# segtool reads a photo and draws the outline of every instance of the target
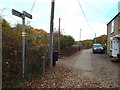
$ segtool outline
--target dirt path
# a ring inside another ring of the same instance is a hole
[[[91,53],[92,59],[92,65],[94,69],[93,68],[93,73],[98,77],[102,79],[107,80],[113,83],[118,86],[119,82],[118,81],[118,74],[120,66],[120,64],[119,63],[115,63],[111,62],[109,57],[107,55],[103,54],[95,54]]]
[[[61,59],[58,61],[57,62],[56,66],[51,68],[48,72],[46,72],[42,79],[40,78],[35,79],[37,80],[28,81],[20,87],[25,88],[114,88],[118,87],[117,81],[118,79],[118,66],[115,64],[111,63],[108,59],[109,59],[106,55],[102,54],[92,54],[91,49],[87,49],[80,52],[79,52],[72,56],[67,58]]]
[[[81,76],[81,72],[70,67],[63,64],[58,63],[57,66],[56,66],[52,68],[47,72],[45,74],[43,78],[38,78],[34,80],[30,81],[28,81],[21,86],[19,87],[22,88],[117,88],[114,85],[107,81],[98,79],[99,78],[89,78],[82,75]]]
[[[79,52],[73,56],[67,59],[63,60],[59,60],[59,63],[65,63],[63,64],[68,65],[70,66],[79,72],[82,72],[82,76],[83,75],[90,78],[96,78],[108,81],[112,83],[116,86],[118,87],[118,67],[120,67],[119,64],[113,63],[110,61],[108,56],[104,54],[93,54],[91,49],[87,49],[85,50],[81,50],[83,51]]]
[[[73,68],[81,72],[82,72],[82,74],[89,77],[93,77],[93,75],[92,71],[93,71],[92,61],[91,52],[90,54],[89,50],[84,50],[80,52],[79,51],[76,55],[75,53],[75,56],[68,58],[65,60],[59,60],[60,63],[65,63],[63,64],[69,65]]]

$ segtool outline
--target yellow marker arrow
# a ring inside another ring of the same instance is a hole
[[[26,33],[24,32],[22,32],[22,36],[25,36]]]

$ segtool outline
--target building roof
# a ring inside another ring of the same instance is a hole
[[[120,12],[108,23],[107,24],[107,25],[113,21],[118,15],[119,17]]]

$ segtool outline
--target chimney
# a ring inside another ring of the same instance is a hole
[[[120,0],[118,3],[118,14],[120,11]]]

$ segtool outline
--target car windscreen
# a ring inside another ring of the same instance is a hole
[[[102,45],[98,44],[99,45],[94,45],[95,48],[100,47],[102,47]]]

